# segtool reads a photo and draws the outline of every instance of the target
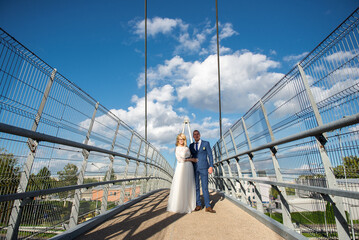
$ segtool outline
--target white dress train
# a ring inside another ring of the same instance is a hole
[[[193,163],[189,161],[185,162],[185,158],[191,157],[190,151],[188,147],[183,147],[177,146],[175,152],[177,161],[177,165],[172,182],[169,198],[168,202],[167,211],[179,213],[191,213],[195,207],[196,199],[195,181],[194,174]]]

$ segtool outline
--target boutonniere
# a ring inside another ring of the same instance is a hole
[[[206,150],[205,146],[204,148],[203,146],[203,150]]]

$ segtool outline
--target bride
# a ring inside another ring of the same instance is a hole
[[[195,186],[194,171],[192,162],[197,162],[197,158],[190,158],[191,154],[189,148],[187,147],[186,136],[182,133],[177,135],[176,142],[176,146],[175,153],[177,161],[177,165],[172,182],[169,198],[168,202],[167,211],[179,213],[191,213],[196,206],[196,193]]]

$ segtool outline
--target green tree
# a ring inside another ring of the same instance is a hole
[[[27,191],[33,191],[45,189],[49,189],[51,186],[51,182],[55,180],[53,179],[51,179],[51,172],[47,167],[43,167],[36,175],[31,173],[29,183],[27,189]]]
[[[19,171],[20,169],[18,165],[18,161],[17,160],[12,153],[7,153],[7,151],[2,149],[0,149],[0,194],[2,195],[14,193],[16,192],[19,182],[20,175]]]
[[[359,158],[356,156],[350,156],[348,157],[344,157],[343,159],[344,167],[343,165],[338,165],[338,166],[333,168],[334,172],[336,178],[345,178],[345,174],[346,176],[348,178],[359,178]],[[345,166],[345,173],[344,172],[344,168]]]
[[[76,185],[77,181],[77,177],[78,167],[74,164],[67,163],[62,171],[58,171],[57,173],[59,176],[59,181],[66,183],[63,185],[65,186],[72,185]]]
[[[295,191],[297,191],[293,188],[286,187],[285,190],[286,190],[286,194],[289,195],[295,195]]]
[[[51,182],[54,180],[51,177],[51,172],[47,167],[43,167],[39,172],[37,175],[37,176],[39,179],[41,188],[44,189],[46,189],[51,188]]]
[[[279,193],[275,188],[271,187],[270,192],[270,196],[274,198],[272,199],[277,199],[279,194]]]
[[[0,195],[4,195],[16,193],[18,187],[20,176],[20,169],[18,165],[18,161],[17,160],[12,153],[7,153],[7,151],[3,149],[0,149]],[[13,204],[13,201],[10,202],[0,202],[0,208],[5,212],[0,215],[0,223],[7,223],[10,213],[9,208],[10,210]]]
[[[279,197],[279,193],[275,188],[271,187],[270,192],[270,196],[274,198],[272,199],[277,199]],[[295,190],[296,189],[287,187],[285,188],[287,195],[295,195]]]
[[[300,180],[301,179],[309,180],[307,179],[324,179],[324,175],[320,174],[316,174],[312,175],[301,175],[297,178]]]
[[[62,171],[58,171],[57,173],[59,177],[59,187],[74,185],[78,184],[77,183],[78,173],[78,168],[76,165],[68,163],[64,168]],[[72,191],[59,193],[60,198],[66,198],[69,196],[74,194],[74,190]]]
[[[98,178],[84,178],[84,182],[83,183],[85,184],[94,183],[99,181]]]

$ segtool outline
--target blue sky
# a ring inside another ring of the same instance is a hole
[[[117,115],[140,133],[144,134],[144,88],[143,84],[144,60],[144,42],[143,35],[144,1],[48,1],[40,0],[34,1],[0,0],[0,26],[11,35],[70,80]],[[224,130],[240,117],[307,53],[313,49],[358,7],[358,1],[352,0],[252,1],[219,1],[219,12],[221,47],[222,114]],[[155,146],[159,147],[172,165],[174,161],[173,151],[176,134],[182,130],[183,117],[188,116],[191,122],[191,128],[200,130],[203,138],[215,143],[219,135],[218,114],[217,70],[215,36],[215,1],[196,0],[168,1],[148,0],[148,36],[149,128],[149,139]]]

